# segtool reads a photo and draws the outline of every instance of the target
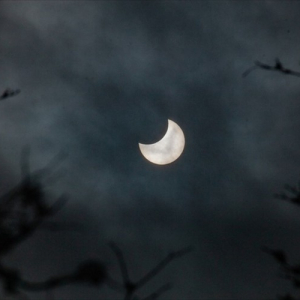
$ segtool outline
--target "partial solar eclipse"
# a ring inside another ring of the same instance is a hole
[[[140,144],[139,142],[139,147],[141,152],[146,159],[155,164],[162,165],[168,164],[173,162],[179,158],[182,153],[184,149],[185,143],[185,138],[183,132],[179,126],[174,122],[168,119],[168,128],[166,133],[162,139],[157,142],[153,144]]]

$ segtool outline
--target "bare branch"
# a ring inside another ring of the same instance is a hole
[[[259,68],[259,67],[255,65],[256,66],[253,66],[245,71],[244,73],[243,71],[242,77],[246,77],[247,76],[254,70]]]
[[[273,66],[266,64],[262,63],[259,61],[255,61],[254,66],[253,66],[245,71],[242,75],[242,77],[245,77],[249,75],[253,70],[260,69],[271,71],[279,72],[286,75],[290,75],[298,77],[300,77],[300,72],[294,71],[290,69],[283,67],[283,66],[280,60],[277,58],[275,61],[275,65]]]
[[[53,215],[55,214],[62,209],[65,204],[67,203],[68,199],[65,195],[60,196],[50,207],[48,207],[47,215],[50,216],[48,215]]]
[[[52,216],[59,211],[66,202],[66,198],[62,195],[52,206],[48,207],[44,206],[42,211],[38,211],[33,220],[27,221],[29,220],[18,220],[17,228],[17,232],[13,233],[6,233],[2,225],[0,228],[0,236],[1,240],[0,249],[0,254],[2,255],[6,254],[34,233],[46,218]]]
[[[285,252],[279,249],[271,249],[265,246],[263,246],[261,250],[268,254],[269,254],[279,263],[283,265],[288,265],[287,260],[287,258]]]
[[[21,92],[21,90],[19,89],[13,89],[15,90],[8,88],[1,94],[0,99],[0,100],[4,100],[10,97],[11,97],[15,96]]]
[[[44,179],[49,178],[52,174],[56,168],[58,168],[65,159],[66,159],[67,155],[64,151],[62,151],[60,152],[52,158],[48,164],[42,168],[39,169],[32,173],[32,175],[36,177],[40,177]]]
[[[80,263],[75,271],[69,274],[65,275],[52,277],[45,281],[39,282],[34,282],[28,281],[22,278],[20,274],[17,270],[11,269],[0,265],[0,276],[3,280],[6,293],[15,293],[19,292],[19,289],[35,292],[41,291],[45,291],[70,284],[86,283],[94,286],[98,286],[104,283],[107,277],[106,266],[101,262],[93,260],[89,260],[84,262]]]
[[[156,291],[148,296],[142,299],[143,300],[154,300],[159,298],[162,294],[166,292],[172,288],[172,285],[169,283],[166,284],[162,286]]]
[[[30,172],[29,161],[30,149],[27,147],[23,149],[21,157],[21,168],[23,181],[4,196],[2,198],[0,205],[0,237],[1,241],[0,246],[0,254],[2,255],[6,254],[14,248],[21,242],[30,237],[46,218],[52,216],[60,210],[67,200],[65,196],[62,196],[51,205],[48,205],[45,200],[45,196],[42,185],[34,179],[32,175],[38,176],[45,175],[45,171],[49,173],[49,167],[52,166],[61,160],[61,154],[53,160],[44,168],[32,173]],[[11,222],[13,222],[13,227],[10,226]]]
[[[300,205],[300,187],[299,185],[295,186],[292,186],[286,183],[284,187],[286,192],[283,192],[275,194],[274,197],[289,202],[296,205]]]
[[[109,245],[115,254],[118,260],[122,273],[123,281],[123,285],[120,285],[119,283],[112,280],[108,277],[109,279],[106,283],[112,288],[119,291],[123,290],[125,293],[123,300],[131,300],[136,299],[134,300],[140,299],[134,293],[148,282],[167,266],[171,261],[184,255],[190,252],[192,249],[191,247],[187,247],[178,251],[172,252],[165,258],[155,267],[149,272],[140,280],[135,283],[129,279],[128,271],[124,257],[122,252],[120,248],[116,244],[111,242]],[[153,300],[158,298],[161,294],[165,292],[171,288],[171,284],[166,284],[161,287],[155,292],[143,299],[144,300]]]
[[[172,252],[165,258],[155,267],[149,272],[140,280],[136,283],[139,288],[144,285],[148,282],[166,267],[169,263],[175,259],[180,257],[190,252],[191,252],[192,248],[190,246],[178,251]]]
[[[118,261],[122,275],[123,282],[124,286],[128,285],[128,284],[130,281],[127,267],[124,256],[121,250],[115,243],[111,242],[110,241],[109,245],[112,250],[115,254],[118,260]]]
[[[11,202],[15,202],[16,197],[22,196],[30,190],[31,192],[34,190],[42,194],[41,185],[37,183],[37,177],[40,181],[50,177],[54,170],[63,160],[67,155],[63,152],[58,153],[46,166],[33,172],[30,172],[29,161],[30,149],[29,147],[25,147],[22,152],[21,157],[21,166],[22,178],[21,182],[5,194],[0,197],[0,204],[5,207],[9,206]]]

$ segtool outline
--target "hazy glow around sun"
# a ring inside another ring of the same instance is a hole
[[[185,138],[183,132],[179,126],[174,122],[168,119],[168,128],[166,133],[163,138],[159,141],[153,144],[139,144],[140,151],[146,159],[155,164],[162,165],[168,164],[174,161],[179,158],[182,153],[184,149],[185,143]]]

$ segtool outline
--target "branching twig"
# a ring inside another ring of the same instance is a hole
[[[118,260],[118,261],[122,275],[122,278],[124,286],[130,282],[127,265],[126,264],[125,259],[121,250],[115,243],[111,242],[110,241],[109,245],[112,250],[115,254]]]
[[[23,179],[19,185],[13,189],[3,197],[1,197],[0,208],[0,258],[13,250],[18,245],[32,235],[40,226],[45,219],[52,216],[58,212],[66,202],[66,196],[59,197],[52,205],[48,205],[45,200],[45,195],[43,191],[43,186],[32,177],[45,176],[49,171],[49,166],[53,166],[57,162],[57,158],[44,168],[32,173],[30,172],[29,163],[29,147],[22,152],[21,165],[22,175]],[[53,278],[41,283],[33,283],[22,279],[19,271],[7,268],[0,263],[0,278],[4,285],[4,290],[8,293],[18,293],[20,288],[31,290],[39,290],[55,288],[56,286],[63,285],[72,281],[76,282],[81,281],[98,283],[100,279],[100,267],[96,268],[96,264],[88,265],[79,265],[80,268],[73,275]]]
[[[33,196],[32,193],[35,192],[35,198],[38,192],[40,197],[43,197],[42,190],[42,186],[37,181],[38,178],[39,182],[50,177],[54,170],[63,161],[66,156],[64,152],[58,153],[46,166],[35,171],[31,172],[29,166],[29,157],[30,151],[29,147],[25,147],[22,152],[21,159],[21,168],[22,178],[21,182],[5,194],[0,197],[0,205],[5,208],[10,206],[11,203],[14,203],[17,197],[23,196],[27,193],[31,192],[30,196]],[[4,210],[0,208],[1,212]]]
[[[289,263],[288,262],[286,254],[283,250],[275,249],[271,249],[267,247],[263,247],[262,250],[273,257],[277,262],[280,266],[280,271],[281,271],[279,276],[284,279],[290,281],[294,288],[299,289],[300,289],[300,265],[293,265]],[[293,298],[290,294],[285,295],[287,296],[282,296],[278,298],[280,299],[295,299],[297,298]]]
[[[128,300],[132,299],[137,290],[142,287],[152,279],[166,267],[169,263],[175,259],[180,257],[190,252],[192,250],[191,246],[178,251],[172,252],[160,262],[141,279],[136,282],[131,281],[129,277],[128,270],[124,256],[120,248],[114,243],[109,243],[110,247],[115,254],[118,260],[119,265],[121,270],[123,283],[123,287],[125,294],[124,300]],[[171,288],[171,284],[166,284],[161,287],[155,292],[143,299],[144,300],[153,300],[158,298],[161,294],[165,292]]]
[[[161,287],[156,291],[148,296],[142,299],[143,300],[154,300],[156,299],[161,295],[172,288],[172,285],[169,283],[166,284]]]
[[[15,233],[7,233],[0,227],[0,237],[1,241],[0,248],[0,255],[2,256],[6,254],[16,247],[19,244],[30,236],[35,232],[45,219],[45,218],[53,215],[62,208],[66,201],[65,197],[61,197],[41,215],[36,215],[34,219],[30,221],[19,221],[18,227],[18,231]]]
[[[20,243],[32,235],[45,219],[53,215],[59,211],[66,202],[66,196],[59,197],[50,207],[45,200],[45,195],[43,191],[43,187],[34,177],[47,175],[51,171],[50,166],[56,165],[61,159],[61,154],[53,160],[44,168],[32,173],[30,172],[29,161],[29,148],[25,148],[22,153],[21,158],[21,168],[23,179],[19,185],[11,190],[6,195],[1,197],[0,208],[0,255],[4,255],[8,253]],[[15,215],[17,210],[22,210],[22,216],[16,218]],[[13,229],[9,228],[8,223],[13,220],[15,221]]]
[[[192,247],[187,247],[181,250],[169,253],[163,260],[148,273],[140,280],[137,283],[138,286],[141,287],[151,280],[154,277],[166,267],[169,263],[175,259],[180,257],[192,251]]]
[[[299,182],[298,186],[292,186],[288,184],[285,184],[284,188],[286,192],[276,193],[274,196],[274,197],[282,200],[287,201],[291,203],[296,205],[300,205],[300,184]]]
[[[298,77],[300,77],[300,72],[294,71],[290,69],[284,67],[279,59],[276,59],[275,61],[275,65],[273,66],[262,63],[258,61],[255,61],[254,66],[253,66],[245,71],[242,75],[242,77],[245,77],[249,75],[253,70],[260,69],[279,72],[283,74],[290,75]]]
[[[20,89],[13,89],[15,90],[8,88],[1,94],[0,99],[1,100],[8,99],[6,98],[12,97],[20,93]]]
[[[272,256],[279,264],[286,266],[288,266],[287,258],[285,252],[283,250],[279,249],[272,249],[265,246],[263,246],[261,250],[268,254]]]

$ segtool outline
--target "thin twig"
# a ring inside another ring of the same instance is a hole
[[[284,188],[286,192],[276,193],[274,196],[274,197],[282,200],[287,201],[291,203],[299,206],[300,204],[300,189],[299,185],[293,186],[286,184],[284,187]]]
[[[140,280],[137,282],[137,286],[140,287],[144,285],[148,282],[166,267],[169,263],[175,259],[184,255],[190,252],[191,252],[192,248],[191,246],[178,251],[172,252],[165,257],[160,263],[149,272]]]
[[[261,69],[271,71],[279,72],[286,75],[290,75],[298,77],[300,77],[300,72],[294,71],[290,69],[284,67],[279,59],[276,59],[275,61],[275,65],[273,66],[263,63],[262,63],[259,61],[255,61],[253,66],[245,71],[242,75],[242,77],[245,77],[249,75],[253,70],[257,69]]]
[[[169,263],[175,259],[180,257],[190,252],[192,249],[191,247],[187,247],[178,251],[172,252],[159,263],[151,270],[141,279],[135,283],[130,280],[127,267],[124,256],[120,248],[116,244],[111,242],[109,245],[112,250],[115,254],[118,260],[122,274],[123,284],[122,288],[125,293],[123,300],[140,299],[138,298],[133,298],[136,291],[147,283],[166,267]],[[146,297],[144,300],[154,300],[158,298],[161,294],[165,292],[171,288],[171,284],[166,284],[161,287],[155,292]],[[109,280],[107,283],[114,285],[120,285],[119,283]],[[120,292],[120,286],[117,288]],[[113,289],[116,289],[114,286]]]
[[[0,197],[0,204],[6,207],[12,202],[14,202],[15,198],[23,194],[24,192],[24,188],[31,186],[31,178],[42,180],[50,177],[54,171],[54,169],[58,167],[62,162],[66,156],[65,152],[61,152],[54,156],[50,162],[44,167],[36,170],[30,173],[29,163],[30,147],[25,147],[22,152],[21,159],[21,167],[22,179],[20,183],[6,193]]]
[[[162,286],[156,291],[148,296],[142,299],[143,300],[154,300],[161,296],[162,294],[166,292],[172,288],[172,285],[169,283],[166,284]]]
[[[49,171],[50,167],[59,161],[57,157],[44,168],[32,173],[30,171],[29,161],[30,151],[29,146],[23,149],[21,157],[21,169],[23,181],[4,196],[1,197],[0,214],[0,233],[1,237],[0,250],[0,254],[2,255],[6,254],[23,241],[33,234],[45,219],[53,215],[59,211],[66,202],[66,197],[62,196],[51,205],[50,206],[46,204],[45,197],[43,190],[43,186],[38,183],[31,180],[33,175],[37,175],[39,174],[45,176],[45,170]],[[15,212],[18,207],[24,210],[24,216],[18,219],[15,232],[7,230],[7,226],[5,223],[15,218]]]
[[[120,268],[122,275],[123,282],[124,286],[128,284],[130,282],[127,265],[126,264],[125,259],[121,250],[115,243],[111,242],[110,241],[109,245],[112,250],[115,254],[118,260]]]
[[[8,88],[1,94],[0,99],[1,100],[8,99],[6,98],[12,97],[20,93],[22,91],[19,89],[12,89]]]
[[[48,208],[47,213],[41,216],[37,215],[34,220],[27,224],[19,224],[19,232],[13,235],[9,236],[7,236],[5,241],[2,241],[2,244],[0,244],[0,254],[2,255],[6,254],[34,233],[40,225],[41,225],[45,218],[53,215],[60,210],[65,203],[66,201],[65,197],[60,197],[52,206]]]

